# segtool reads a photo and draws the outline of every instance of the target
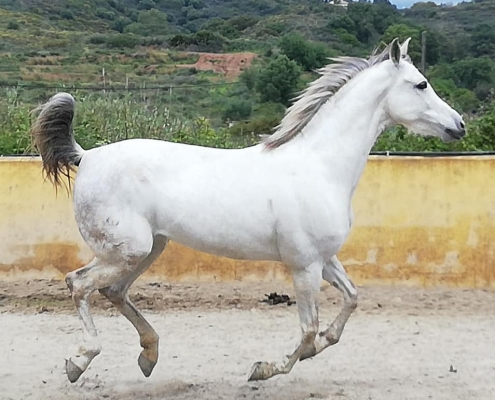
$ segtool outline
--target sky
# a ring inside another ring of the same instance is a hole
[[[390,2],[394,4],[399,8],[407,8],[414,4],[418,2],[418,0],[389,0],[392,1]],[[456,4],[462,1],[460,0],[442,0],[444,1],[436,0],[430,0],[437,4],[443,4],[441,3],[447,4],[449,3]]]

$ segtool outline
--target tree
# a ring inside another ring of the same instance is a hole
[[[248,15],[241,15],[234,17],[227,21],[238,31],[243,31],[248,28],[254,26],[257,22],[258,24],[259,19],[256,17]]]
[[[354,33],[360,42],[367,44],[372,38],[372,37],[377,35],[377,33],[373,23],[374,15],[374,7],[369,3],[353,2],[348,5],[347,12],[347,16],[352,20],[354,27],[354,31],[349,33]]]
[[[308,41],[302,36],[298,34],[291,34],[289,35],[285,35],[280,42],[280,47],[283,53],[290,59],[295,61],[306,70],[309,71],[322,67],[325,63],[327,59],[327,49],[324,45]]]
[[[480,84],[491,84],[495,82],[495,65],[494,61],[487,57],[481,57],[477,58],[468,58],[455,62],[452,66],[452,72],[457,84],[462,87],[473,90]]]
[[[228,119],[234,121],[238,121],[247,119],[251,114],[252,110],[252,106],[251,102],[246,100],[240,99],[230,99],[228,104],[224,111],[223,116],[224,121]]]
[[[185,0],[184,5],[188,7],[192,7],[199,10],[205,7],[205,3],[201,0]]]
[[[243,70],[239,76],[239,80],[244,83],[249,90],[253,90],[255,88],[258,75],[258,69],[252,66],[251,67],[244,70]]]
[[[142,24],[145,28],[146,35],[162,35],[166,34],[169,30],[168,26],[169,24],[168,19],[166,14],[156,9],[152,9],[147,11],[141,11],[138,16],[138,23]]]
[[[123,33],[125,29],[125,27],[131,24],[132,22],[129,18],[121,16],[120,16],[112,22],[111,27],[112,29],[121,33]]]
[[[350,33],[356,32],[356,27],[354,22],[348,15],[344,14],[333,14],[329,22],[327,24],[327,29],[328,29],[332,30],[343,29]]]
[[[301,71],[299,66],[295,61],[291,60],[284,54],[279,55],[267,65],[268,66],[259,72],[256,84],[256,90],[260,93],[262,101],[267,102],[277,102],[286,105],[293,96],[298,84]]]
[[[400,16],[395,6],[386,1],[381,1],[377,4],[373,4],[366,2],[353,2],[348,5],[347,12],[347,16],[354,22],[354,31],[351,31],[344,27],[350,33],[354,33],[361,43],[368,44],[376,39],[385,32],[388,27],[398,22]]]
[[[486,24],[481,24],[476,27],[473,32],[471,38],[472,44],[471,48],[473,53],[476,57],[487,56],[495,57],[495,26]]]
[[[140,10],[149,10],[157,6],[153,0],[141,0],[137,5],[137,9]]]
[[[457,88],[452,94],[451,99],[452,99],[450,103],[455,109],[465,113],[471,112],[477,108],[480,103],[475,93],[467,89],[463,88]]]

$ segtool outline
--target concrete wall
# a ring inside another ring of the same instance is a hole
[[[432,158],[409,157],[393,158],[372,156],[356,193],[354,202],[355,225],[349,239],[339,257],[356,283],[438,285],[495,288],[495,157],[488,156],[472,157]],[[0,158],[0,279],[15,279],[23,277],[61,278],[67,272],[83,265],[91,259],[91,253],[80,237],[74,221],[71,201],[64,190],[60,188],[57,195],[51,184],[42,179],[40,161],[36,158]],[[290,279],[282,265],[270,262],[243,262],[209,256],[172,243],[146,275],[174,281],[271,280]]]

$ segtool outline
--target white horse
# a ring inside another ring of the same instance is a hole
[[[401,45],[396,38],[382,53],[375,52],[367,59],[341,57],[319,71],[321,75],[295,101],[273,134],[258,145],[242,149],[217,149],[145,139],[127,140],[84,151],[74,140],[72,128],[75,102],[71,94],[59,93],[38,108],[40,112],[32,128],[33,140],[40,152],[45,173],[57,186],[77,165],[78,171],[74,182],[73,201],[76,221],[82,236],[96,257],[86,266],[65,276],[84,331],[84,341],[66,361],[67,378],[74,383],[102,349],[88,306],[88,296],[97,289],[107,297],[134,326],[139,334],[142,348],[138,363],[144,375],[149,376],[157,362],[159,336],[130,301],[127,293],[129,286],[157,259],[170,239],[200,251],[236,259],[281,261],[292,273],[303,339],[294,352],[282,363],[259,362],[254,364],[249,380],[258,380],[289,373],[296,362],[314,356],[339,341],[345,325],[357,304],[357,291],[336,256],[349,234],[353,218],[351,200],[368,158],[368,154],[379,134],[387,127],[401,124],[417,134],[437,136],[446,141],[459,139],[466,134],[462,117],[437,96],[424,77],[412,64],[407,54],[408,40]],[[318,295],[322,278],[341,291],[344,301],[343,308],[327,329],[319,332]]]

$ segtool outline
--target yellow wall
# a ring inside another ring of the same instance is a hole
[[[495,287],[495,156],[434,158],[404,157],[371,157],[354,199],[355,224],[350,237],[339,257],[356,283],[443,285],[470,287]],[[0,158],[0,279],[16,279],[20,277],[50,277],[61,278],[67,272],[83,265],[91,258],[91,253],[80,237],[74,221],[71,201],[64,189],[59,189],[58,196],[50,183],[43,180],[39,158]],[[209,256],[172,243],[145,276],[152,277],[158,276],[172,281],[270,280],[288,279],[288,275],[282,266],[271,262],[242,262]]]

